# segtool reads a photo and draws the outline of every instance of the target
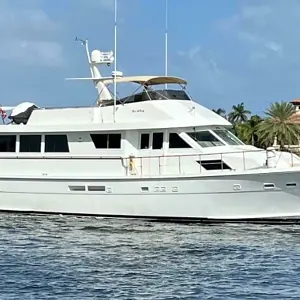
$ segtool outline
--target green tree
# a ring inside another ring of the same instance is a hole
[[[256,115],[252,115],[249,120],[244,123],[238,124],[237,124],[235,129],[238,137],[247,144],[250,144],[254,146],[260,147],[260,138],[258,133],[258,129],[259,125],[263,120],[260,116]]]
[[[221,116],[224,118],[226,118],[226,111],[224,109],[220,108],[216,109],[212,109],[212,111]]]
[[[234,124],[239,123],[243,123],[247,121],[248,119],[248,115],[251,114],[251,111],[245,109],[244,104],[243,102],[237,105],[233,105],[232,110],[233,108],[233,111],[229,113],[228,118],[229,122],[233,123]]]
[[[266,145],[272,145],[276,136],[277,138],[277,142],[283,150],[284,145],[297,145],[300,137],[300,125],[294,123],[293,118],[295,111],[295,107],[291,103],[285,102],[275,102],[270,105],[266,112],[267,118],[259,124],[257,132],[262,142]]]

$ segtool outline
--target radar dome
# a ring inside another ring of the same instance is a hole
[[[97,63],[101,62],[101,52],[98,50],[93,50],[91,54],[91,60],[93,63]]]

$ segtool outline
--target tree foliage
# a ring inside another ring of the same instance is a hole
[[[272,103],[265,113],[267,116],[261,123],[258,130],[258,133],[262,142],[266,144],[272,144],[276,136],[277,142],[282,148],[286,145],[295,145],[299,143],[300,133],[300,125],[295,123],[293,119],[293,115],[295,114],[295,107],[291,103],[285,102],[276,102]]]
[[[266,148],[267,147],[273,145],[275,138],[277,139],[277,143],[282,149],[287,145],[298,145],[300,138],[300,124],[297,124],[295,116],[295,106],[288,102],[278,102],[272,103],[268,109],[264,112],[267,117],[263,118],[257,115],[248,116],[251,115],[251,111],[246,109],[243,102],[239,104],[232,106],[232,111],[226,117],[225,110],[220,108],[213,111],[221,116],[226,118],[233,124],[232,132],[240,138],[244,143],[253,145],[253,146]]]

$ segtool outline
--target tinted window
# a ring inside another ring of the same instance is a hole
[[[41,136],[39,135],[21,135],[20,138],[20,152],[40,152],[41,150]]]
[[[243,143],[234,135],[229,131],[224,129],[222,130],[214,130],[215,133],[223,140],[229,145],[243,145]]]
[[[121,147],[121,134],[117,133],[115,134],[92,134],[90,135],[93,142],[95,146],[95,148],[100,149],[108,149],[106,148],[115,149],[120,149]]]
[[[203,161],[197,161],[204,169],[209,170],[222,170],[226,169],[231,170],[231,169],[224,161],[220,160],[207,160]]]
[[[209,147],[218,146],[222,146],[225,144],[222,142],[210,132],[208,131],[200,131],[198,132],[187,132],[187,134],[191,137],[202,147]]]
[[[12,135],[2,135],[4,136],[0,136],[0,152],[15,152],[16,150],[16,136]]]
[[[108,148],[113,149],[117,149],[121,148],[121,134],[109,134],[108,137]]]
[[[67,137],[66,135],[45,135],[45,152],[69,152],[68,142]]]
[[[191,146],[186,143],[177,133],[170,133],[169,138],[169,148],[191,148]]]
[[[107,149],[108,143],[108,134],[92,134],[90,135],[95,147],[95,148],[99,149],[104,148],[102,149]]]
[[[140,149],[149,149],[150,134],[148,133],[143,133],[141,134]]]
[[[163,147],[163,136],[164,136],[163,132],[156,132],[158,133],[153,133],[152,149],[162,149]]]

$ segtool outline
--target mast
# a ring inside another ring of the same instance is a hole
[[[168,0],[165,0],[165,76],[167,76],[168,72]],[[165,89],[167,89],[167,84],[165,84]]]
[[[102,79],[103,78],[98,68],[97,69],[97,65],[101,65],[106,64],[104,65],[110,66],[114,61],[113,53],[112,51],[108,52],[102,52],[98,50],[93,50],[90,55],[88,44],[88,40],[84,40],[76,37],[75,40],[81,42],[81,44],[85,46],[85,48],[91,74],[91,78],[68,78],[69,81],[70,79],[77,80],[92,80],[98,92],[98,101],[96,101],[100,103],[103,101],[109,100],[113,99],[108,89],[103,83],[100,79]]]
[[[86,39],[84,40],[77,37],[75,37],[75,41],[77,41],[81,42],[81,45],[85,46],[86,53],[88,61],[89,64],[92,77],[94,77],[93,71],[91,67],[91,61],[90,54],[88,46],[88,40]]]
[[[116,101],[117,87],[116,83],[117,69],[117,0],[115,0],[114,3],[114,72],[113,76],[114,84],[114,102],[113,119],[115,123],[116,121],[115,115],[116,113]]]

